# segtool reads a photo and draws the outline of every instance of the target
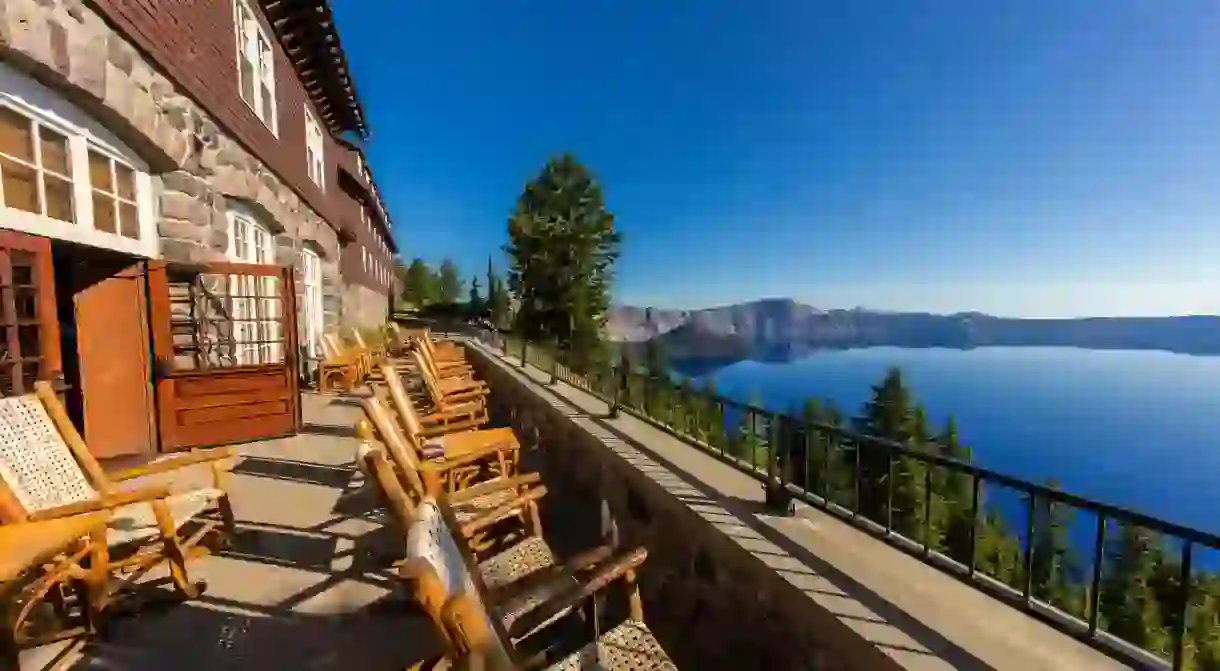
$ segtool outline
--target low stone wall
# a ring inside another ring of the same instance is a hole
[[[550,492],[544,501],[544,525],[561,555],[590,545],[603,536],[616,537],[622,546],[645,546],[650,554],[639,581],[649,625],[682,669],[792,670],[891,669],[901,668],[735,541],[707,521],[708,509],[698,512],[658,483],[658,474],[643,460],[629,460],[605,442],[613,439],[591,433],[588,422],[597,420],[577,413],[505,363],[473,347],[467,347],[481,377],[492,386],[493,413],[518,430],[526,446],[536,446],[525,456],[525,468],[540,471]]]

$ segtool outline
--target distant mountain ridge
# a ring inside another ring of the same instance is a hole
[[[1100,317],[1065,319],[1025,319],[997,317],[976,312],[966,312],[947,315],[874,311],[862,308],[823,310],[788,299],[768,299],[699,310],[668,310],[629,306],[613,306],[607,318],[608,337],[631,348],[655,338],[670,357],[693,359],[791,359],[819,349],[841,349],[883,346],[920,348],[935,347],[966,349],[991,346],[1058,346],[1097,349],[1159,350],[1194,355],[1220,355],[1220,316],[1126,317]]]

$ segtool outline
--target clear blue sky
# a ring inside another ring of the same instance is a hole
[[[570,150],[598,174],[624,240],[616,300],[665,307],[701,307],[762,297],[790,296],[819,306],[941,311],[974,310],[1018,316],[1220,313],[1220,6],[1212,0],[789,0],[666,0],[392,1],[331,0],[373,131],[369,151],[405,257],[453,258],[466,273],[483,272],[490,254],[502,266],[507,215],[522,187],[553,153]]]

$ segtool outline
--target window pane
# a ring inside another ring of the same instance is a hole
[[[260,86],[262,101],[260,116],[268,125],[272,125],[273,111],[273,97],[270,89],[265,84]]]
[[[114,234],[117,230],[115,216],[114,205],[115,201],[110,197],[95,190],[92,195],[94,227],[98,230]]]
[[[38,197],[36,175],[36,170],[4,158],[0,158],[0,177],[2,184],[5,206],[41,215],[41,209]]]
[[[46,215],[52,218],[68,222],[74,221],[72,183],[44,172],[46,204]]]
[[[63,136],[43,126],[39,130],[41,149],[41,163],[42,167],[64,176],[70,176],[67,139]]]
[[[139,239],[140,235],[139,229],[138,212],[136,206],[126,203],[119,202],[119,206],[120,224],[121,234],[126,237],[134,239]]]
[[[32,162],[33,160],[31,122],[25,117],[6,107],[0,106],[0,153]]]
[[[16,316],[18,320],[34,320],[38,318],[38,289],[33,287],[16,287],[14,296]]]
[[[253,69],[248,59],[244,57],[240,61],[240,78],[241,94],[244,99],[252,104],[255,102],[255,90]]]
[[[89,159],[90,183],[92,187],[109,193],[113,193],[113,188],[110,169],[111,161],[109,158],[90,150],[88,158]]]
[[[118,194],[123,199],[134,201],[135,197],[134,171],[121,163],[115,162],[115,172]]]

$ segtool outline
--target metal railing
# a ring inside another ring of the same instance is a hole
[[[1195,575],[1198,551],[1220,551],[1220,537],[1011,476],[938,453],[933,445],[919,449],[891,440],[864,435],[845,426],[814,421],[711,394],[668,377],[652,376],[621,362],[590,366],[579,372],[565,364],[565,356],[555,348],[488,331],[476,330],[465,333],[515,359],[515,366],[532,366],[550,375],[550,384],[562,380],[607,402],[610,416],[626,411],[718,457],[765,484],[769,504],[786,507],[796,499],[851,522],[900,549],[1080,639],[1139,666],[1207,669],[1220,668],[1209,662],[1189,663],[1202,641],[1187,641],[1193,608],[1219,608],[1220,594],[1204,594]],[[1139,547],[1139,530],[1152,533],[1146,549],[1176,554],[1176,572],[1161,587],[1171,592],[1172,608],[1160,614],[1168,640],[1158,645],[1126,640],[1103,627],[1103,600],[1116,593],[1106,569],[1115,565],[1113,543],[1128,540],[1127,548]],[[1084,579],[1076,584],[1077,595],[1049,596],[1038,578],[1045,578],[1049,551],[1040,545],[1064,510],[1094,516],[1097,525],[1080,544],[1091,546],[1091,563],[1073,572]],[[1009,491],[1013,510],[1025,509],[1024,534],[1018,533],[1017,566],[1001,577],[983,570],[989,562],[982,532],[995,522],[984,497],[988,487]],[[934,538],[935,510],[952,502],[963,508],[967,525],[957,530],[956,543]],[[922,479],[922,501],[896,501],[902,480],[910,485],[912,478]],[[955,500],[937,488],[956,490]]]

